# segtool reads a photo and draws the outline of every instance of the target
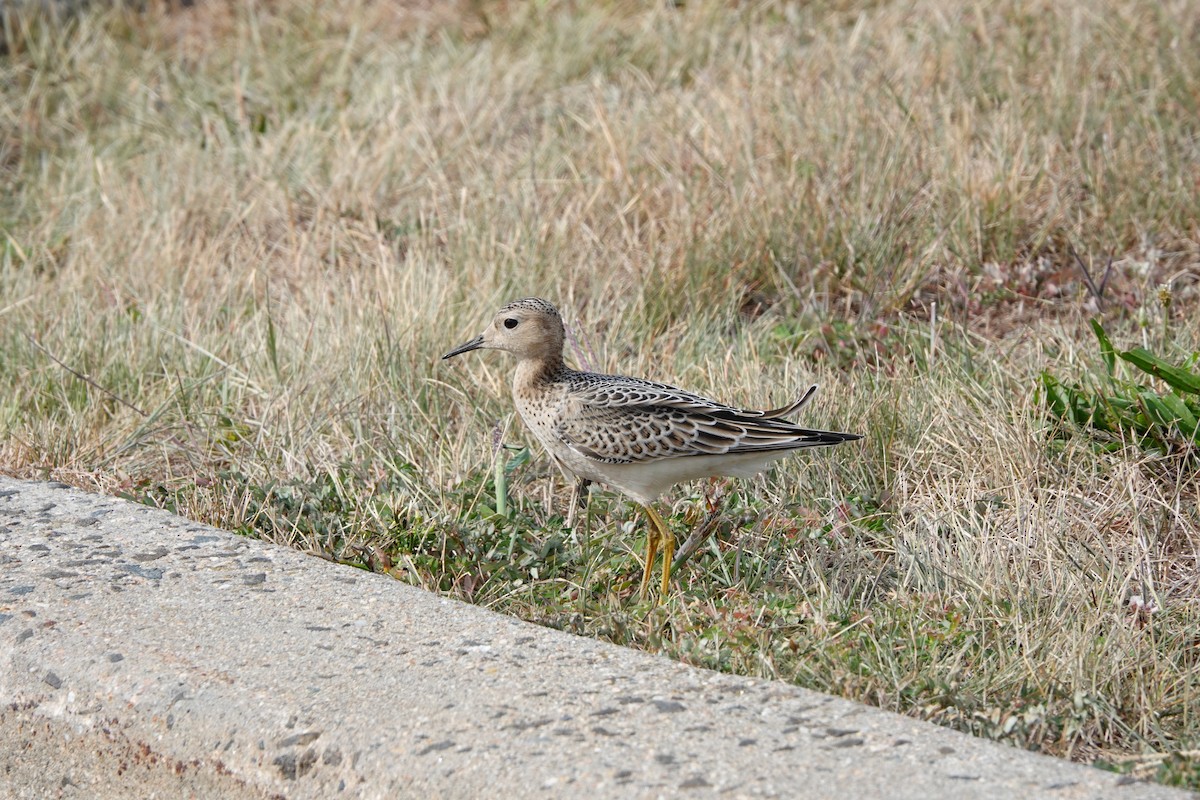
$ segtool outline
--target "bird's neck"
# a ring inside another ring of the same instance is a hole
[[[536,390],[553,380],[555,376],[566,369],[560,354],[556,357],[549,356],[524,358],[519,361],[514,372],[513,381],[513,388],[514,394],[520,394]]]

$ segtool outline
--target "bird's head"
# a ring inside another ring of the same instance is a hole
[[[558,311],[552,304],[539,298],[526,298],[509,303],[498,312],[483,333],[443,355],[444,360],[477,349],[496,349],[508,351],[521,359],[561,359],[564,336],[564,326]]]

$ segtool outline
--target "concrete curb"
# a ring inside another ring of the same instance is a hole
[[[7,797],[322,797],[735,797],[939,797],[1168,798],[1190,795],[973,738],[911,719],[783,684],[726,676],[524,623],[377,576],[241,537],[125,501],[86,494],[55,483],[26,483],[0,477],[0,796]]]

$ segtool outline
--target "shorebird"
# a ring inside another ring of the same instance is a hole
[[[665,490],[680,482],[718,476],[752,478],[776,461],[804,448],[830,446],[862,438],[857,434],[805,429],[783,419],[801,409],[818,389],[814,384],[796,402],[778,409],[759,411],[739,409],[666,384],[629,377],[568,369],[563,360],[564,324],[555,306],[540,298],[524,298],[503,306],[483,333],[443,355],[443,360],[477,349],[499,349],[513,354],[517,360],[511,389],[519,416],[564,474],[604,484],[636,501],[649,523],[641,593],[644,597],[660,545],[663,559],[661,595],[668,593],[675,538],[652,504]]]

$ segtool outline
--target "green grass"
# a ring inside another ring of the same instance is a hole
[[[1114,436],[1098,445],[1085,420],[1062,420],[1039,393],[1046,373],[1068,387],[1112,386],[1088,320],[1101,318],[1115,351],[1145,350],[1194,372],[1200,302],[1200,55],[1195,4],[1099,0],[1070,4],[834,1],[798,4],[485,3],[445,9],[348,0],[324,5],[204,3],[176,12],[96,7],[66,20],[6,9],[0,78],[0,470],[117,493],[542,623],[724,670],[791,681],[1041,751],[1199,789],[1200,477],[1190,452]],[[664,380],[747,406],[780,406],[813,380],[823,385],[805,423],[867,434],[864,441],[788,461],[760,480],[678,487],[666,520],[681,536],[718,506],[712,534],[678,574],[677,590],[657,605],[637,598],[644,530],[629,504],[607,493],[593,494],[586,525],[565,529],[567,489],[513,415],[504,356],[488,353],[441,364],[437,356],[477,332],[499,304],[522,295],[545,295],[565,311],[573,364]],[[1147,374],[1142,389],[1165,398],[1171,387]]]

